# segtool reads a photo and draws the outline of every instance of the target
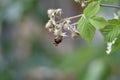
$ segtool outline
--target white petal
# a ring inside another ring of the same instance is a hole
[[[112,50],[112,46],[115,42],[117,39],[116,37],[112,42],[108,42],[107,44],[107,48],[106,53],[109,54],[110,54],[110,53]]]
[[[67,33],[61,33],[61,36],[66,37],[67,37],[69,36],[65,34]]]
[[[85,3],[83,1],[81,4],[81,7],[85,7]]]
[[[112,42],[113,45],[117,39],[116,37]]]
[[[110,54],[112,46],[112,43],[110,42],[107,43],[107,48],[106,53],[109,54]]]
[[[106,53],[109,54],[110,54],[111,50],[106,50]]]
[[[48,15],[50,15],[55,11],[53,9],[49,9],[48,11]]]

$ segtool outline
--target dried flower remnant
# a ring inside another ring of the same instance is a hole
[[[51,18],[55,18],[57,15],[60,16],[61,16],[62,12],[62,9],[49,9],[48,12],[48,16],[51,20]]]
[[[64,30],[70,30],[71,23],[70,25],[71,22],[70,19],[66,19],[63,27]]]
[[[48,16],[50,19],[55,17],[55,9],[49,9],[48,12]]]
[[[61,16],[62,13],[62,9],[57,9],[56,12],[57,15]]]
[[[71,30],[72,36],[71,34],[72,38],[78,38],[80,35],[80,33],[78,29],[77,30],[77,26],[74,25]]]
[[[48,12],[48,17],[51,19],[47,21],[49,22],[47,22],[45,27],[49,32],[53,32],[53,34],[55,37],[54,42],[55,46],[56,46],[62,42],[65,37],[68,37],[67,32],[70,31],[71,33],[72,38],[76,38],[80,36],[80,34],[77,28],[77,25],[71,22],[71,19],[74,19],[78,17],[81,17],[82,15],[75,16],[67,18],[63,18],[61,17],[62,13],[62,9],[49,9]]]
[[[45,28],[50,32],[54,32],[54,28],[55,28],[53,23],[50,19],[46,24]]]

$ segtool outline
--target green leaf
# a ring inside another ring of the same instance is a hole
[[[89,4],[88,5],[84,10],[84,12],[83,12],[85,16],[90,17],[92,17],[96,15],[100,9],[100,1],[94,1]]]
[[[118,19],[111,19],[113,20],[109,20],[108,23],[108,24],[113,25],[119,26],[120,24],[120,20]]]
[[[80,20],[78,22],[78,26],[80,33],[83,38],[89,42],[91,42],[93,38],[95,33],[95,29],[89,22],[85,17],[86,16],[82,16]]]
[[[120,47],[120,35],[116,38],[118,39],[114,42],[116,43],[112,45],[112,51],[114,51]]]
[[[88,18],[91,24],[96,28],[100,29],[104,28],[107,23],[105,19],[104,18],[97,16],[95,16],[91,18]]]
[[[114,20],[110,20],[108,21],[108,25],[106,25],[104,29],[101,29],[101,31],[104,37],[105,41],[110,42],[112,42],[120,33],[120,22],[116,19],[112,19]]]

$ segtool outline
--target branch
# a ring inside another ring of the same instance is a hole
[[[57,23],[61,22],[67,19],[69,20],[81,17],[83,14],[81,14],[67,18],[64,18],[59,21],[57,21]],[[103,7],[107,7],[112,8],[120,9],[120,6],[110,5],[106,4],[102,4],[99,6]]]
[[[120,6],[117,6],[105,4],[102,4],[99,6],[104,7],[108,7],[113,8],[120,9]]]
[[[81,17],[83,14],[81,14],[67,18],[65,19],[73,19]]]
[[[69,20],[81,17],[83,14],[81,14],[67,18],[64,18],[59,21],[56,22],[58,23],[62,22],[67,19]]]

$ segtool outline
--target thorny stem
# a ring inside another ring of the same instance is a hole
[[[120,6],[110,5],[106,4],[102,4],[99,6],[103,7],[107,7],[112,8],[120,9]]]

